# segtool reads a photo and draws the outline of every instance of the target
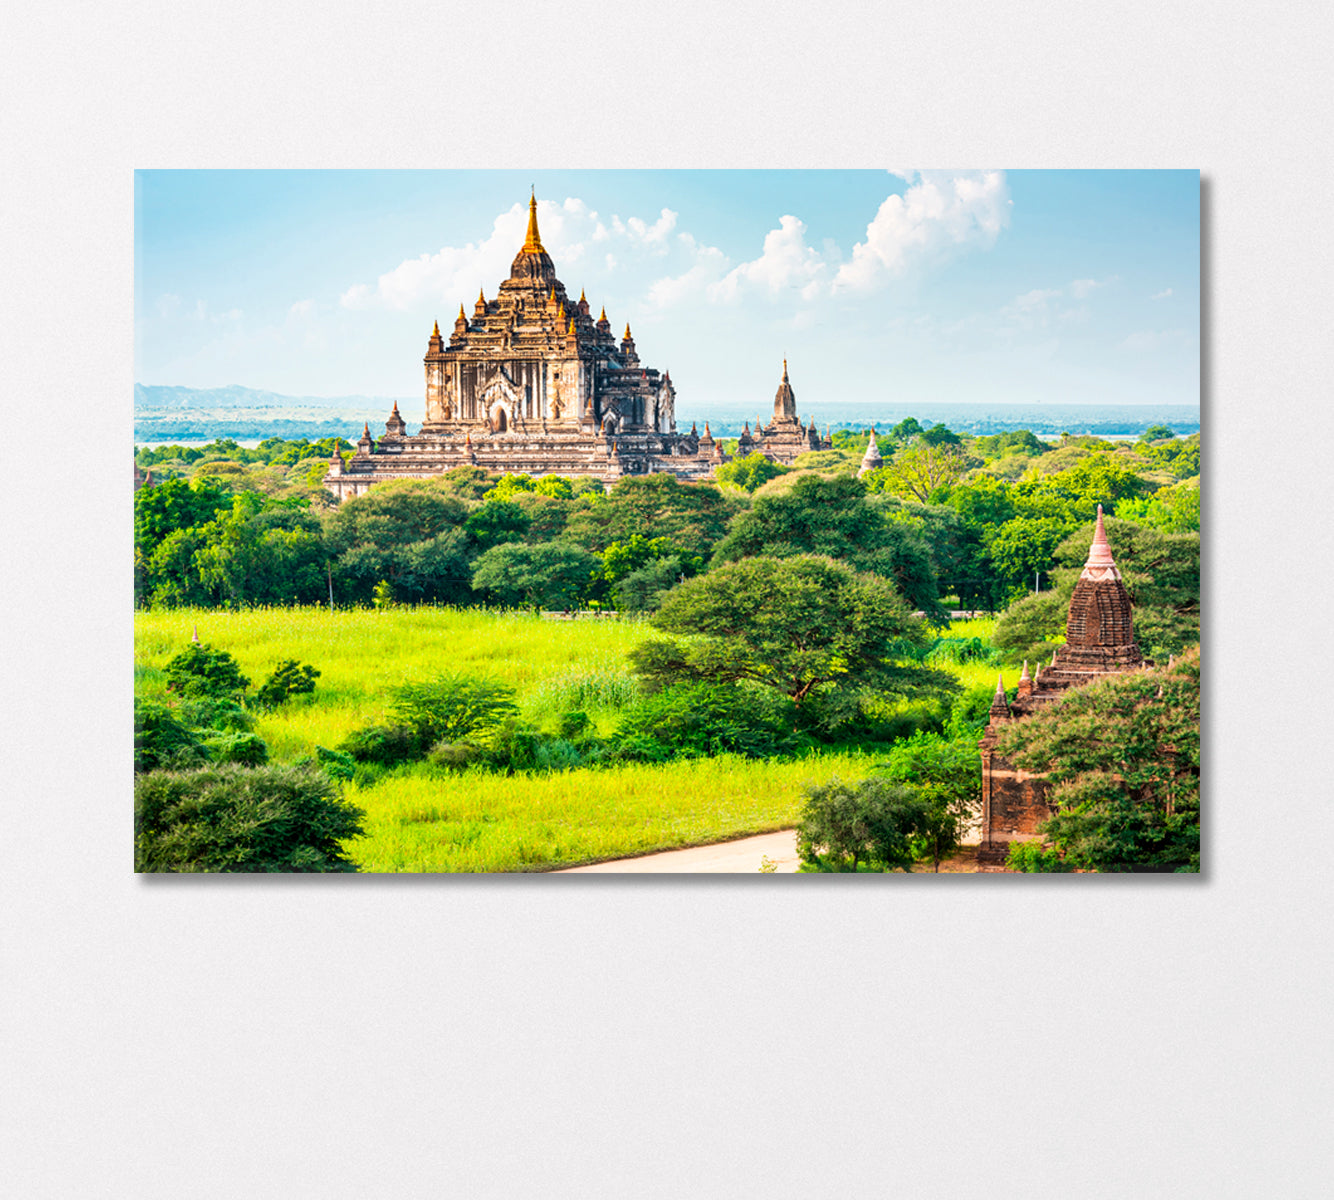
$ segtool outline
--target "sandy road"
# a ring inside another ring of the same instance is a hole
[[[557,873],[758,873],[765,857],[776,864],[776,873],[796,873],[799,862],[796,850],[795,830],[787,830],[681,850],[665,852],[568,869]]]

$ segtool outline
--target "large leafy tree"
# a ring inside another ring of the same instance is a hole
[[[671,474],[657,473],[645,476],[630,476],[620,479],[605,496],[593,491],[575,493],[580,497],[566,527],[564,539],[599,554],[613,542],[626,542],[635,533],[669,537],[687,553],[708,554],[725,531],[729,519],[744,503],[743,497],[727,497],[711,483],[683,483]]]
[[[1054,784],[1050,798],[1058,812],[1040,828],[1069,866],[1104,871],[1122,871],[1140,868],[1199,870],[1200,661],[1197,647],[1169,667],[1114,675],[1071,691],[1058,702],[1002,729],[996,749],[1024,769],[1043,773]]]
[[[748,455],[738,457],[716,468],[713,475],[719,484],[735,487],[746,492],[753,492],[760,486],[770,480],[786,473],[788,468],[780,465],[759,452],[753,452]]]
[[[892,580],[910,603],[934,617],[940,614],[934,565],[921,523],[900,519],[871,503],[863,483],[849,475],[824,476],[815,474],[798,476],[787,490],[757,496],[750,511],[739,514],[714,553],[714,566],[750,557],[782,558],[797,555],[817,555],[842,560],[858,571],[872,572]]]
[[[598,557],[576,546],[551,543],[530,546],[522,543],[506,543],[494,547],[480,556],[474,564],[472,579],[473,589],[491,594],[503,604],[558,610],[577,607],[591,583],[593,573],[601,566]]]
[[[334,557],[333,580],[338,599],[367,602],[381,580],[390,586],[395,597],[403,601],[440,600],[455,602],[468,598],[469,556],[473,543],[463,529],[469,507],[445,481],[402,480],[378,485],[366,494],[343,501],[328,527],[328,548]]]
[[[630,653],[632,665],[641,676],[658,685],[687,679],[722,682],[748,681],[778,690],[799,705],[820,692],[873,686],[888,691],[906,691],[925,685],[949,687],[949,678],[932,671],[900,665],[905,648],[925,644],[924,632],[891,582],[826,557],[799,555],[783,558],[746,558],[685,582],[668,594],[652,621],[658,629],[674,637],[647,641]]]
[[[146,556],[150,556],[165,537],[174,532],[187,530],[210,521],[216,513],[232,506],[231,490],[214,479],[200,477],[191,483],[181,479],[174,479],[158,486],[141,488],[134,496],[134,522],[135,546]]]
[[[892,494],[926,503],[938,489],[947,488],[961,479],[968,469],[968,458],[957,443],[958,439],[932,442],[922,435],[899,447],[889,462],[885,464],[878,478],[884,490]]]

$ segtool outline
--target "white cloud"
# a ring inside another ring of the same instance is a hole
[[[497,281],[506,278],[512,261],[527,232],[528,206],[524,202],[497,216],[487,238],[459,246],[445,246],[433,253],[406,260],[380,276],[374,284],[357,283],[342,291],[339,303],[346,309],[382,307],[403,311],[430,300],[446,305],[471,304],[479,290],[494,289]],[[607,223],[579,197],[570,197],[559,203],[539,199],[537,207],[542,242],[565,275],[570,267],[590,263],[585,251],[592,244],[598,244],[600,253],[590,271],[614,270],[621,259],[602,248],[619,242],[626,252],[660,256],[665,252],[679,215],[666,207],[652,224],[634,215],[625,220],[614,214]]]
[[[1151,300],[1158,300],[1170,297],[1173,293],[1173,289],[1169,287],[1155,294],[1150,297]]]
[[[1082,322],[1088,318],[1088,308],[1070,302],[1085,299],[1096,290],[1117,281],[1115,275],[1102,280],[1078,279],[1058,288],[1034,289],[1017,296],[1001,309],[1001,316],[1015,326],[1025,329],[1045,328],[1054,323],[1063,324]]]
[[[870,291],[924,258],[955,248],[970,246],[990,247],[1008,222],[1011,202],[1003,172],[959,173],[894,171],[910,185],[904,193],[887,196],[867,228],[865,240],[854,246],[850,260],[839,266],[833,289]]]
[[[636,217],[630,217],[625,224],[632,239],[648,245],[663,245],[676,225],[679,214],[663,207],[659,219],[650,227],[644,221]]]
[[[1171,329],[1162,331],[1146,330],[1133,332],[1120,343],[1120,348],[1137,353],[1143,353],[1184,342],[1188,335],[1185,329]]]
[[[806,226],[795,216],[783,215],[778,229],[767,232],[760,257],[739,265],[719,281],[709,286],[707,293],[710,299],[728,302],[736,300],[743,288],[753,285],[763,289],[772,298],[790,290],[807,299],[813,298],[819,291],[829,268],[818,251],[806,245],[804,238]]]
[[[692,265],[682,273],[657,279],[648,290],[648,302],[652,307],[665,308],[708,291],[725,273],[729,264],[727,257],[718,248],[700,244],[687,232],[678,235],[678,245],[689,254]]]

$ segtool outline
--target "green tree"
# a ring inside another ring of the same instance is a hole
[[[315,681],[322,672],[310,665],[298,663],[291,659],[281,661],[257,691],[251,702],[258,708],[277,708],[293,695],[308,694],[315,690]]]
[[[330,521],[327,535],[335,593],[341,601],[368,603],[376,585],[383,580],[390,584],[395,598],[404,602],[439,600],[456,603],[470,598],[468,552],[472,544],[462,527],[468,515],[468,505],[456,494],[450,481],[399,480],[378,485],[366,494],[343,501]]]
[[[913,833],[918,854],[932,862],[934,870],[938,871],[940,862],[960,845],[963,836],[980,815],[981,793],[981,764],[975,738],[952,740],[934,734],[920,733],[895,743],[886,762],[877,768],[877,774],[904,787],[922,804],[922,814]]]
[[[757,451],[735,459],[716,468],[713,476],[720,485],[731,486],[752,493],[762,484],[787,472],[788,468],[782,466]]]
[[[199,479],[193,482],[175,479],[153,487],[140,489],[134,496],[134,524],[135,546],[147,556],[151,555],[162,540],[171,533],[186,530],[211,521],[216,513],[231,506],[232,494],[224,485],[210,479]]]
[[[1140,441],[1150,443],[1161,440],[1174,439],[1176,435],[1170,427],[1160,424],[1155,424],[1147,428],[1140,436]]]
[[[598,557],[576,546],[551,543],[530,546],[522,543],[508,543],[495,546],[481,555],[473,566],[472,585],[475,590],[491,593],[503,604],[558,610],[578,607],[589,585],[592,574],[600,566]]]
[[[884,465],[880,478],[884,490],[896,495],[927,503],[939,489],[947,489],[963,477],[968,468],[968,458],[959,446],[948,442],[933,444],[920,437],[899,447],[889,462]]]
[[[518,713],[512,688],[499,681],[454,673],[441,675],[429,680],[400,685],[392,691],[387,712],[392,721],[414,730],[424,745],[442,741],[457,741],[492,729]]]
[[[1198,870],[1200,807],[1199,772],[1200,665],[1198,647],[1165,668],[1114,675],[1073,690],[1025,720],[1006,725],[996,748],[1023,769],[1043,773],[1053,785],[1049,798],[1057,813],[1039,828],[1069,866],[1104,871],[1143,869]]]
[[[252,682],[242,674],[233,656],[226,651],[216,650],[199,642],[193,642],[166,664],[164,671],[167,681],[167,690],[186,697],[199,698],[206,697],[239,698]]]
[[[630,653],[631,664],[639,675],[659,686],[678,680],[725,682],[750,681],[788,696],[798,705],[820,691],[873,686],[892,693],[926,685],[949,689],[953,681],[939,673],[901,665],[899,660],[909,648],[926,644],[923,630],[891,583],[825,557],[801,555],[781,559],[746,558],[681,584],[667,595],[651,623],[674,639],[647,641]]]
[[[891,519],[888,513],[870,502],[862,482],[851,476],[801,475],[784,491],[756,497],[750,510],[739,514],[714,552],[714,566],[749,557],[781,558],[800,554],[825,556],[845,561],[859,571],[873,572],[892,580],[909,602],[935,618],[940,616],[935,570],[921,524]]]
[[[355,871],[342,843],[363,832],[363,812],[340,797],[334,784],[324,772],[287,766],[246,767],[231,765],[192,771],[155,771],[135,776],[135,869],[139,872],[296,872]]]
[[[727,497],[712,483],[684,483],[668,473],[622,477],[605,496],[598,491],[581,492],[575,480],[578,502],[573,509],[563,538],[598,554],[613,542],[624,542],[637,533],[668,537],[686,553],[707,555],[725,531],[729,519],[744,503],[744,498],[734,495]]]
[[[836,779],[808,790],[797,829],[798,852],[805,869],[826,872],[857,872],[862,865],[878,871],[911,870],[917,856],[914,843],[926,815],[924,803],[907,788],[886,779],[872,777],[852,785]]]
[[[484,502],[466,518],[463,528],[478,551],[483,552],[497,545],[522,541],[530,526],[530,518],[518,504],[504,499],[491,499],[497,493],[493,491]]]

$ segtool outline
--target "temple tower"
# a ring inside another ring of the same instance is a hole
[[[1039,668],[1031,679],[1025,661],[1015,699],[1007,704],[1001,680],[989,714],[988,727],[979,743],[983,772],[980,862],[997,864],[1006,860],[1011,842],[1039,840],[1038,826],[1055,812],[1047,800],[1050,786],[1042,775],[1020,770],[994,751],[1001,727],[1009,721],[1026,719],[1044,705],[1059,700],[1066,691],[1113,673],[1133,671],[1147,665],[1134,638],[1130,597],[1114,560],[1104,526],[1102,508],[1098,506],[1094,535],[1088,558],[1077,582],[1067,615],[1066,643],[1055,651],[1050,666]]]

